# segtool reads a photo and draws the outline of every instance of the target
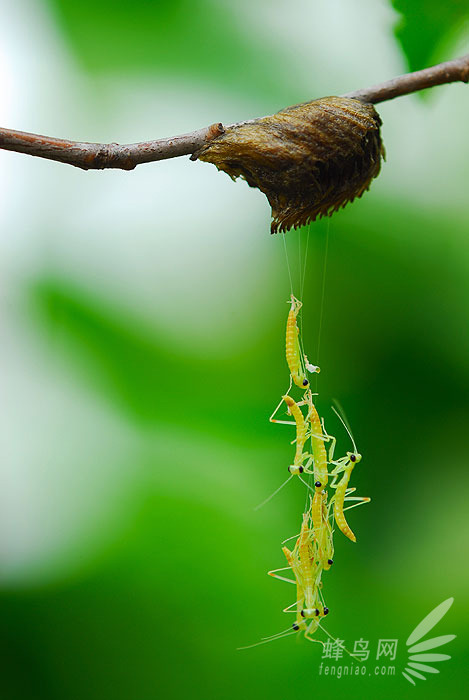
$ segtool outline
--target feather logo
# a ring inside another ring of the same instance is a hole
[[[402,673],[406,680],[416,686],[415,679],[426,680],[424,673],[439,673],[439,669],[422,662],[438,662],[448,660],[452,657],[450,655],[438,653],[425,653],[446,644],[455,639],[456,635],[444,635],[421,641],[424,636],[431,631],[444,616],[454,602],[454,598],[449,598],[441,603],[428,614],[416,627],[412,632],[406,642],[408,649],[409,656],[406,667]]]

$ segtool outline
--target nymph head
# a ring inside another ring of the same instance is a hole
[[[294,465],[289,465],[288,470],[292,475],[298,475],[303,473],[304,471],[304,467],[300,465],[296,465],[292,464]]]

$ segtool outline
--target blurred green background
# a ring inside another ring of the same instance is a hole
[[[370,670],[378,638],[399,638],[395,677],[332,678],[317,675],[322,648],[294,637],[241,652],[235,649],[282,630],[292,621],[280,611],[293,600],[288,586],[265,576],[267,570],[284,565],[279,542],[299,529],[305,488],[294,482],[259,512],[253,508],[281,483],[290,459],[289,431],[266,420],[288,384],[284,353],[284,329],[290,288],[282,236],[269,236],[269,208],[262,194],[186,158],[139,167],[135,172],[86,172],[17,154],[0,151],[0,222],[2,253],[2,481],[0,515],[1,698],[35,699],[292,698],[326,695],[333,698],[466,697],[469,562],[467,556],[469,330],[467,308],[469,290],[467,86],[452,85],[380,105],[387,161],[369,193],[330,220],[311,225],[303,298],[304,343],[311,360],[320,364],[318,407],[345,450],[349,444],[329,407],[335,397],[344,406],[364,458],[352,477],[360,493],[372,496],[372,504],[349,514],[358,544],[337,536],[334,569],[323,579],[330,616],[327,629],[350,645],[360,638],[370,641]],[[2,83],[2,123],[7,127],[83,140],[129,142],[188,131],[216,121],[231,122],[268,113],[317,96],[343,93],[468,51],[467,2],[359,0],[284,1],[146,0],[0,0],[0,76]],[[433,634],[458,634],[440,671],[413,687],[400,674],[406,660],[405,639],[429,610],[452,595],[456,602]],[[299,248],[304,261],[306,230],[285,236],[296,294],[300,286]],[[327,240],[328,250],[319,359],[316,354]]]

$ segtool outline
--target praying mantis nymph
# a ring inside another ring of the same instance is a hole
[[[358,461],[355,455],[351,454],[349,463],[344,468],[343,476],[337,487],[334,500],[333,510],[336,523],[341,532],[352,541],[356,543],[356,537],[346,520],[343,509],[345,496],[351,473],[356,462]]]
[[[291,305],[287,320],[286,333],[286,358],[292,379],[296,386],[302,389],[309,387],[309,381],[306,376],[306,369],[311,372],[319,372],[320,368],[308,362],[306,356],[301,353],[299,338],[299,329],[297,323],[297,318],[303,303],[291,294]]]
[[[302,464],[305,458],[303,450],[307,437],[308,429],[308,425],[298,404],[288,395],[284,395],[282,398],[288,407],[288,412],[293,416],[296,426],[296,450],[293,464],[289,469],[291,473],[303,472]]]
[[[287,608],[283,609],[285,613],[292,607],[296,607],[296,620],[299,625],[302,621],[301,616],[301,612],[304,606],[304,594],[303,589],[301,585],[295,572],[296,567],[296,563],[292,553],[287,547],[283,547],[282,550],[287,560],[290,569],[294,572],[295,576],[296,584],[296,590],[297,594],[295,603]],[[273,572],[267,572],[271,575],[274,575]],[[291,581],[291,579],[283,579],[286,580]]]
[[[295,474],[302,481],[301,473],[314,474],[318,481],[320,478],[323,485],[327,485],[328,475],[328,463],[326,451],[324,445],[324,441],[332,440],[334,445],[336,440],[324,431],[318,414],[312,400],[312,392],[308,389],[304,394],[303,400],[296,402],[288,394],[284,395],[270,417],[270,422],[286,425],[296,425],[296,437],[294,441],[296,445],[294,461],[288,467],[290,475],[270,496],[257,506],[256,510],[260,508],[281,490]],[[295,420],[281,420],[274,418],[283,402],[287,405],[288,412]],[[311,437],[312,447],[312,454],[303,450],[307,439]],[[300,407],[306,405],[307,409],[305,416]],[[310,468],[314,461],[314,473]],[[306,487],[311,488],[305,481]]]
[[[346,456],[334,462],[339,468],[332,473],[334,478],[330,485],[336,489],[335,495],[332,497],[334,518],[339,530],[352,541],[356,543],[356,537],[347,522],[344,513],[344,501],[352,500],[357,502],[353,505],[348,507],[347,509],[372,501],[369,497],[350,497],[347,495],[356,489],[349,489],[348,484],[354,467],[362,458],[360,454],[356,452],[348,452]],[[344,474],[337,485],[337,478],[340,473]]]
[[[317,585],[320,581],[321,571],[316,564],[314,556],[313,537],[313,531],[310,527],[310,517],[309,513],[304,513],[300,534],[294,549],[293,553],[298,562],[298,575],[300,578],[304,596],[304,607],[301,611],[302,618],[310,618],[319,615],[319,610],[315,604],[317,597]]]
[[[332,437],[328,435],[324,435],[318,412],[312,400],[311,392],[309,392],[309,418],[311,429],[311,437],[312,451],[314,463],[314,473],[316,481],[320,482],[323,488],[327,486],[328,480],[328,460],[324,442]]]
[[[307,414],[306,420],[299,406],[306,402],[297,403],[288,395],[284,395],[282,398],[287,405],[289,414],[293,416],[296,427],[296,449],[293,464],[289,465],[289,470],[292,475],[297,475],[309,470],[303,466],[305,460],[312,456],[308,453],[304,453],[304,446],[308,436],[308,431],[309,423]],[[280,422],[275,420],[271,422]]]
[[[296,428],[296,437],[294,441],[296,445],[295,454],[292,464],[289,465],[288,469],[292,475],[300,475],[305,471],[308,473],[312,473],[306,465],[304,465],[305,460],[309,459],[309,465],[312,461],[312,455],[304,451],[306,440],[310,437],[309,410],[305,417],[300,407],[306,404],[309,408],[311,400],[307,398],[307,394],[304,394],[306,398],[299,402],[295,402],[293,398],[286,394],[282,398],[275,410],[269,418],[270,422],[286,425],[294,425]],[[288,414],[292,416],[294,420],[281,420],[274,418],[283,402],[287,405]]]
[[[352,442],[353,448],[353,452],[347,452],[345,457],[335,460],[332,459],[335,445],[335,438],[333,441],[329,456],[330,463],[335,466],[331,474],[333,478],[330,486],[337,489],[333,498],[333,510],[335,521],[341,532],[353,542],[356,542],[356,537],[348,524],[344,514],[344,502],[348,493],[352,492],[352,489],[348,489],[349,480],[355,465],[361,461],[362,457],[357,450],[353,436],[349,427],[337,410],[332,407],[344,426]],[[372,500],[368,497],[355,497],[346,500],[357,500],[356,505],[369,502]],[[338,475],[344,473],[338,484],[337,483]]]
[[[311,637],[320,625],[321,620],[328,614],[329,610],[322,600],[320,592],[321,584],[322,565],[315,555],[315,541],[311,518],[311,505],[309,511],[303,514],[301,529],[299,534],[296,538],[295,546],[291,552],[285,545],[282,549],[289,566],[267,572],[275,578],[296,585],[296,602],[284,609],[284,612],[295,612],[296,619],[291,628],[274,637],[287,636],[293,632],[301,631],[309,641],[320,641]],[[278,573],[290,570],[294,576],[294,580]]]
[[[334,550],[333,543],[333,535],[331,526],[329,522],[329,517],[330,503],[328,507],[327,500],[328,496],[327,491],[322,489],[322,485],[319,481],[315,481],[315,494],[311,501],[311,516],[312,524],[316,546],[317,559],[321,567],[325,570],[329,570],[333,562],[333,554]]]
[[[292,425],[296,426],[296,437],[294,441],[296,444],[295,456],[292,464],[287,467],[291,475],[271,494],[259,504],[255,508],[256,511],[268,502],[296,475],[299,479],[303,481],[301,475],[303,472],[310,473],[309,466],[312,462],[312,454],[302,452],[306,441],[309,436],[308,427],[308,416],[305,418],[300,408],[307,401],[302,401],[297,403],[286,393],[282,398],[270,417],[270,422],[286,425]],[[288,408],[288,412],[294,419],[293,421],[289,420],[281,420],[274,418],[283,402],[285,402]],[[304,465],[305,460],[310,460]]]
[[[330,435],[324,434],[319,416],[312,400],[312,391],[307,390],[302,401],[296,402],[287,394],[282,396],[282,400],[275,409],[269,420],[274,423],[296,426],[296,450],[293,464],[289,466],[289,471],[293,474],[298,474],[304,471],[311,473],[303,464],[306,459],[310,460],[309,465],[314,459],[314,473],[321,482],[323,486],[327,486],[328,476],[328,461],[324,442],[333,439]],[[295,421],[285,421],[274,418],[283,400],[287,406],[289,413]],[[312,455],[304,451],[304,445],[310,436],[312,443]],[[307,405],[307,412],[305,417],[299,407]]]
[[[334,552],[333,535],[333,531],[330,522],[330,512],[331,504],[327,502],[327,492],[323,492],[322,511],[322,524],[317,534],[317,539],[319,555],[321,557],[324,570],[329,570],[333,563]]]
[[[303,513],[301,529],[298,535],[293,536],[296,540],[295,547],[290,551],[285,545],[282,550],[286,558],[288,566],[267,572],[270,576],[296,586],[296,600],[283,611],[295,613],[295,620],[291,626],[281,632],[264,638],[260,641],[240,649],[247,649],[302,632],[308,641],[324,644],[323,641],[313,636],[319,628],[334,641],[338,642],[321,624],[322,620],[329,614],[329,609],[325,604],[321,591],[322,587],[321,575],[332,563],[333,546],[332,541],[332,530],[329,524],[329,513],[331,502],[327,503],[327,493],[317,488],[316,493],[321,494],[322,524],[318,534],[313,525],[313,499],[310,498],[310,506],[307,513]],[[322,556],[319,552],[317,537],[323,537]],[[294,579],[285,576],[284,572],[293,572]],[[355,658],[340,642],[341,648],[353,658]],[[330,561],[326,560],[325,556],[329,556]],[[347,493],[353,491],[349,488]]]
[[[315,492],[311,502],[311,516],[313,527],[314,532],[316,533],[320,530],[323,520],[323,493],[322,486],[321,482],[317,481],[315,483]]]

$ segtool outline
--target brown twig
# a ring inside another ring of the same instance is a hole
[[[113,168],[130,170],[141,164],[191,154],[210,140],[224,132],[224,128],[221,122],[190,133],[167,138],[133,144],[121,145],[115,143],[103,144],[70,141],[23,132],[0,128],[0,148],[69,164],[85,170]],[[469,54],[462,57],[419,71],[399,76],[381,84],[349,93],[343,96],[375,104],[424,89],[452,82],[469,82]]]
[[[454,60],[442,63],[423,70],[402,75],[380,84],[352,92],[343,96],[358,99],[375,104],[435,86],[455,82],[469,83],[469,54]]]

